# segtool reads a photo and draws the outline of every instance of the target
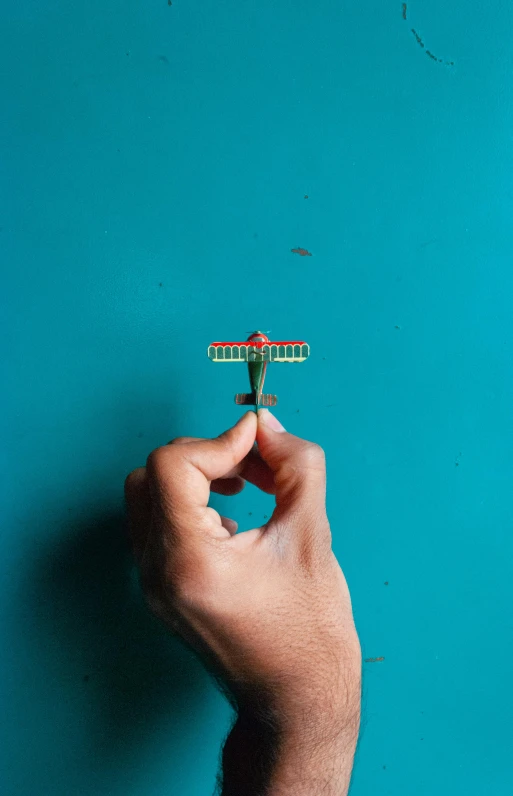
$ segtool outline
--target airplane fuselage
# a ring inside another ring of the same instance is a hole
[[[258,350],[251,354],[251,360],[248,359],[248,370],[251,389],[255,397],[255,404],[257,405],[263,389],[265,378],[267,363],[259,358]],[[257,331],[252,334],[248,337],[248,341],[255,345],[255,347],[262,349],[264,344],[269,342],[269,338],[264,333]]]

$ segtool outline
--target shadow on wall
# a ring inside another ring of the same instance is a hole
[[[171,752],[184,736],[185,728],[206,696],[210,681],[192,652],[187,649],[150,615],[141,595],[127,539],[124,518],[121,514],[96,518],[67,529],[59,543],[38,559],[37,571],[31,579],[31,611],[41,649],[48,660],[48,674],[56,673],[60,698],[70,702],[80,693],[76,709],[79,722],[89,722],[87,733],[90,744],[86,757],[97,777],[101,770],[141,754],[144,744],[152,739],[165,722]]]
[[[149,449],[182,433],[182,408],[169,400],[176,374],[154,380],[132,377],[129,385],[115,394],[115,402],[110,409],[98,400],[82,403],[72,422],[47,438],[46,457],[36,460],[31,476],[37,488],[25,496],[26,515],[19,522],[25,559],[17,576],[16,600],[11,609],[17,622],[12,655],[12,720],[10,778],[14,793],[86,796],[140,793],[139,780],[147,782],[147,794],[159,788],[159,777],[187,784],[195,754],[198,742],[202,743],[208,760],[202,764],[214,787],[216,759],[230,710],[195,655],[150,613],[142,596],[128,538],[122,498],[123,479],[130,469],[144,462]],[[71,449],[76,453],[62,465],[61,453]],[[161,402],[152,399],[163,394]]]

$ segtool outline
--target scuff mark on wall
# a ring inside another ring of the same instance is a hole
[[[297,254],[301,256],[312,256],[312,254],[307,250],[303,248],[299,247],[291,249],[291,252]]]
[[[436,62],[443,64],[447,66],[454,66],[454,61],[444,61],[444,59],[438,57],[429,50],[425,48],[425,45],[419,33],[412,27],[411,31],[414,36],[416,40],[418,45],[423,49],[425,49],[426,55]]]
[[[415,28],[411,28],[411,32],[415,38],[417,42],[420,47],[425,50],[426,54],[431,59],[438,63],[443,64],[447,66],[454,66],[454,61],[446,61],[443,59],[436,56],[436,55],[426,48],[422,38]],[[402,3],[402,16],[403,20],[407,20],[407,3]]]

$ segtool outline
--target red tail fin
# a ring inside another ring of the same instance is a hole
[[[277,403],[277,396],[273,394],[262,394],[259,401],[259,405],[264,406],[275,406]]]
[[[235,394],[235,403],[239,405],[255,405],[255,396],[252,394],[241,394]]]

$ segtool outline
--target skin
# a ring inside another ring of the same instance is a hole
[[[344,796],[348,791],[359,726],[361,657],[346,581],[331,549],[331,535],[325,507],[325,461],[320,447],[287,433],[269,410],[260,410],[258,416],[249,411],[236,425],[215,439],[180,438],[150,453],[146,467],[135,470],[125,481],[133,546],[147,600],[153,611],[197,651],[224,689],[236,710],[236,719],[223,750],[219,788],[222,796]],[[227,495],[239,492],[247,481],[276,496],[276,509],[266,525],[235,535],[237,524],[208,506],[211,491]]]

